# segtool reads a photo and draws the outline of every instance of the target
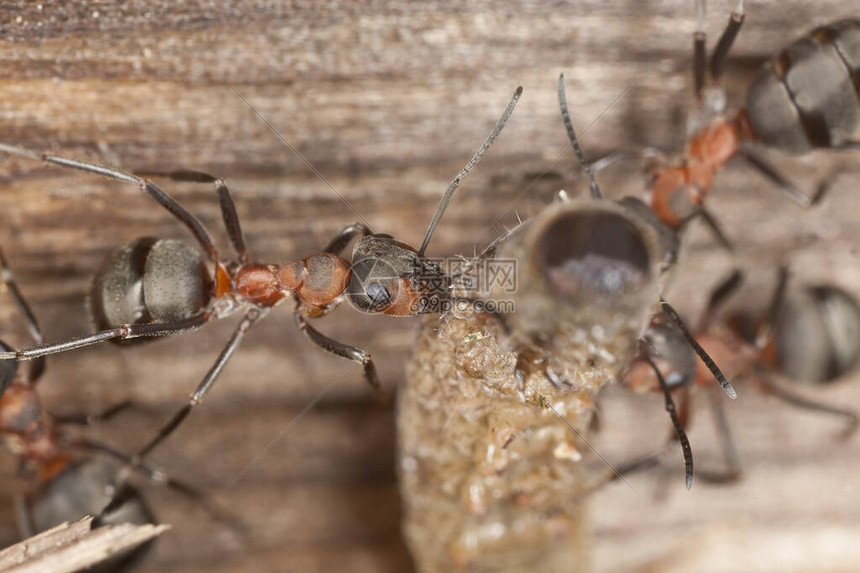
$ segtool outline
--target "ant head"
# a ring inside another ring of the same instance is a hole
[[[671,390],[692,384],[696,378],[698,365],[696,352],[690,345],[682,332],[662,313],[658,313],[652,319],[643,336],[643,350],[652,361],[660,366],[661,371],[665,373],[666,387]],[[626,378],[626,382],[636,392],[659,392],[659,383],[653,370],[647,363],[635,362]]]
[[[348,290],[349,299],[357,309],[370,313],[381,313],[397,316],[407,316],[431,312],[438,312],[441,301],[449,297],[448,281],[437,265],[421,256],[411,247],[394,239],[389,235],[377,234],[360,238],[354,247],[352,270]]]
[[[835,380],[856,366],[860,357],[860,306],[854,298],[842,289],[829,285],[803,288],[788,297],[774,326],[773,337],[773,358],[781,372],[791,380],[813,382],[829,382]]]
[[[17,373],[18,365],[18,360],[0,360],[0,396],[11,385]],[[15,350],[15,349],[7,345],[2,341],[0,341],[0,351],[6,352]]]

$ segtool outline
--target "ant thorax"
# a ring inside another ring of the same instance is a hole
[[[212,300],[210,310],[213,317],[218,319],[227,317],[239,310],[244,308],[243,302],[239,300],[234,293],[228,293],[223,296]]]

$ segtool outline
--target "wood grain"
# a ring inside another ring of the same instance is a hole
[[[472,3],[447,2],[122,2],[19,2],[0,6],[0,140],[144,172],[189,168],[224,176],[234,193],[253,256],[280,262],[305,256],[324,245],[338,229],[361,218],[411,244],[419,243],[443,189],[481,142],[517,85],[525,86],[524,100],[496,145],[460,189],[429,250],[434,256],[467,253],[491,240],[503,225],[535,212],[561,187],[579,193],[555,100],[555,79],[564,70],[577,127],[589,156],[628,146],[679,149],[690,85],[689,54],[695,14],[689,0]],[[394,422],[391,412],[375,402],[356,368],[350,368],[293,427],[302,410],[348,366],[311,348],[294,327],[289,309],[279,309],[249,336],[208,400],[154,459],[166,469],[213,492],[252,526],[252,539],[236,538],[228,528],[211,523],[200,509],[154,486],[148,490],[159,518],[173,526],[145,567],[149,571],[409,571],[411,566],[399,533],[399,502],[394,476]],[[749,474],[739,487],[682,489],[679,459],[667,502],[651,503],[649,475],[634,484],[638,497],[621,484],[594,499],[594,567],[600,571],[723,571],[740,562],[746,570],[844,571],[860,514],[860,499],[849,478],[860,471],[857,440],[836,445],[827,422],[746,393],[731,410]],[[89,331],[84,302],[89,278],[109,252],[143,234],[188,238],[183,228],[132,186],[3,156],[0,163],[0,241],[50,341]],[[835,162],[848,169],[823,207],[804,214],[782,199],[752,171],[734,163],[718,178],[712,205],[749,264],[764,274],[779,257],[789,258],[799,281],[833,281],[860,296],[856,242],[859,232],[856,156],[817,154],[801,159],[773,156],[805,190]],[[52,358],[42,387],[52,412],[94,411],[130,396],[154,407],[157,417],[133,414],[97,429],[103,438],[134,449],[183,401],[213,361],[234,325],[228,320],[199,332],[123,351],[107,346]],[[857,6],[835,1],[765,0],[753,3],[729,65],[730,102],[741,103],[743,87],[762,60],[812,25],[855,14]],[[381,335],[372,348],[384,385],[397,386],[415,333],[413,320],[369,317],[344,307],[318,323],[322,331],[359,346]],[[666,429],[660,405],[619,395],[598,446],[619,462],[660,442]],[[694,314],[728,262],[698,230],[688,237],[686,258],[670,295],[683,311]],[[205,185],[164,183],[203,222],[227,251],[214,191]],[[640,194],[643,186],[636,165],[623,165],[600,177],[610,195]],[[10,305],[0,305],[0,338],[15,344],[27,343]],[[860,404],[860,381],[854,379],[820,392],[828,400]],[[706,29],[716,38],[734,1],[712,1]],[[690,438],[704,461],[716,450],[706,423]],[[290,428],[232,489],[224,488],[286,428]],[[4,509],[0,536],[14,541],[10,508]]]

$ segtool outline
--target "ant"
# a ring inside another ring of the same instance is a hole
[[[605,200],[590,165],[585,160],[572,124],[566,99],[563,73],[558,80],[558,94],[561,113],[571,145],[580,165],[589,177],[592,201],[563,201],[561,207],[548,211],[524,231],[525,238],[498,249],[507,256],[525,261],[518,290],[517,312],[510,315],[507,330],[515,332],[527,346],[540,346],[542,340],[553,340],[553,328],[580,329],[573,339],[580,345],[590,346],[597,342],[582,343],[582,337],[593,336],[614,347],[606,352],[612,356],[610,370],[617,370],[620,358],[629,354],[628,340],[642,331],[645,310],[650,311],[656,297],[659,302],[660,314],[676,324],[686,341],[718,382],[729,398],[736,399],[736,392],[715,363],[699,344],[671,305],[659,295],[661,279],[677,258],[678,243],[676,233],[666,227],[641,200],[628,196],[617,202]],[[668,386],[662,383],[668,411],[678,432],[685,460],[686,486],[692,488],[693,466],[691,447],[678,417]],[[521,352],[517,367],[519,380],[523,380],[530,364],[547,364],[542,352]],[[565,384],[563,379],[544,368],[547,377],[556,385]],[[602,361],[592,356],[592,367]]]
[[[45,371],[45,358],[41,357],[29,362],[29,368],[20,370],[15,361],[4,361],[0,374],[0,384],[5,391],[0,399],[0,433],[10,451],[18,458],[20,475],[27,483],[25,490],[15,496],[16,515],[21,536],[26,538],[64,522],[76,521],[87,515],[97,515],[91,527],[114,523],[156,524],[156,518],[141,493],[132,486],[124,483],[121,495],[109,510],[104,509],[115,496],[114,490],[119,471],[104,458],[112,458],[123,464],[130,464],[134,458],[101,441],[68,434],[63,428],[72,424],[91,423],[94,419],[105,421],[131,406],[131,402],[123,402],[93,416],[52,417],[44,409],[37,391],[37,384]],[[0,249],[0,287],[9,293],[33,340],[38,343],[43,340],[40,328],[28,304],[18,288],[3,254]],[[144,464],[139,464],[134,468],[152,481],[162,484],[204,506],[216,519],[223,519],[215,508],[209,506],[204,494],[192,487]],[[101,564],[98,570],[125,570],[140,561],[151,549],[152,540],[126,552],[119,553]],[[8,345],[0,340],[0,348],[9,349]]]
[[[832,285],[809,286],[796,289],[792,296],[787,295],[788,270],[781,266],[776,286],[766,310],[761,317],[749,312],[734,313],[723,323],[713,324],[717,308],[737,289],[717,289],[709,302],[697,331],[697,338],[731,372],[753,383],[763,392],[796,407],[845,418],[847,425],[840,436],[847,439],[856,429],[859,420],[855,411],[821,403],[797,394],[775,383],[774,378],[794,382],[831,382],[854,368],[860,358],[860,306],[851,295]],[[657,378],[664,378],[671,391],[681,394],[683,426],[687,426],[689,394],[693,386],[712,387],[708,375],[695,365],[695,357],[683,343],[683,338],[674,326],[660,320],[653,320],[644,336],[643,356],[661,366],[655,370],[645,368],[641,362],[632,365],[625,379],[626,386],[638,393],[657,390]],[[729,482],[740,478],[740,465],[721,403],[713,399],[711,403],[719,429],[727,467],[726,472],[701,474],[709,482]],[[658,453],[633,462],[623,469],[622,473],[655,465],[660,457]]]
[[[31,348],[0,352],[0,363],[31,360],[108,340],[119,341],[169,335],[197,328],[238,311],[245,312],[229,341],[187,402],[134,457],[138,462],[169,436],[211,389],[222,369],[240,344],[248,330],[283,300],[293,300],[296,325],[309,341],[326,352],[362,364],[366,380],[377,392],[382,393],[373,361],[367,352],[334,340],[315,329],[307,320],[327,314],[347,298],[359,310],[396,316],[413,316],[437,311],[450,295],[448,282],[439,267],[424,255],[437,225],[459,183],[482,158],[506,124],[522,95],[522,87],[517,89],[504,112],[476,154],[450,183],[429,225],[422,246],[417,250],[384,234],[376,234],[364,224],[351,224],[338,233],[321,252],[281,265],[254,263],[249,259],[233,199],[223,180],[204,173],[183,170],[167,174],[170,179],[213,184],[217,193],[226,230],[239,260],[223,260],[206,230],[195,217],[150,180],[119,170],[0,144],[2,151],[135,184],[188,228],[204,251],[205,257],[181,241],[148,237],[138,239],[114,254],[93,280],[90,309],[99,332],[59,343],[41,344]],[[355,239],[352,263],[339,255]],[[215,267],[214,279],[210,277],[206,259]]]
[[[713,214],[703,205],[718,171],[733,157],[740,156],[775,185],[789,199],[804,209],[818,204],[834,181],[832,177],[824,179],[810,198],[798,190],[765,159],[755,147],[760,145],[796,154],[806,153],[816,148],[847,149],[858,145],[849,139],[860,124],[860,85],[856,80],[859,52],[860,19],[844,19],[815,29],[791,44],[763,66],[747,91],[745,106],[733,114],[726,113],[726,97],[721,82],[727,57],[745,19],[744,0],[739,1],[708,62],[704,28],[705,0],[697,0],[697,29],[694,34],[693,67],[695,104],[687,125],[688,138],[684,154],[674,161],[664,160],[660,152],[652,148],[639,152],[619,151],[594,162],[593,169],[601,169],[632,154],[650,161],[648,189],[651,209],[667,227],[679,231],[695,218],[700,217],[721,245],[732,254],[734,249]]]

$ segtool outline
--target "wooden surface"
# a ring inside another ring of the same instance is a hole
[[[111,525],[96,529],[91,528],[92,518],[86,518],[72,524],[64,523],[4,549],[0,554],[0,570],[12,573],[72,573],[84,567],[95,566],[109,558],[117,555],[126,550],[132,549],[154,538],[170,528],[165,525],[134,525],[127,523]]]
[[[471,253],[507,224],[536,211],[560,187],[576,192],[570,151],[554,164],[567,143],[556,109],[555,79],[564,70],[577,128],[590,127],[582,142],[591,157],[613,149],[649,145],[678,149],[689,92],[689,49],[694,20],[691,0],[464,5],[458,2],[195,2],[53,3],[7,2],[1,7],[0,124],[4,141],[144,172],[189,168],[224,176],[234,193],[250,249],[262,261],[294,260],[318,249],[340,228],[362,216],[377,230],[418,244],[443,189],[485,137],[516,86],[525,86],[525,96],[501,139],[460,189],[429,250],[436,256]],[[149,571],[409,571],[411,566],[399,532],[399,503],[394,477],[394,422],[390,410],[376,403],[356,368],[350,368],[298,423],[292,422],[348,365],[309,346],[296,330],[288,308],[281,308],[251,333],[206,402],[155,458],[165,469],[214,493],[252,526],[251,539],[239,538],[199,509],[156,486],[148,489],[156,513],[172,527],[145,568]],[[834,424],[744,392],[730,411],[749,475],[740,486],[682,491],[679,460],[673,459],[668,501],[652,502],[653,473],[632,481],[638,496],[622,484],[601,492],[593,502],[595,571],[738,570],[853,571],[860,511],[858,439],[839,445],[832,440]],[[50,341],[89,331],[83,302],[89,277],[109,252],[142,234],[187,237],[175,221],[132,186],[2,156],[0,167],[0,241]],[[816,154],[803,160],[774,157],[805,190],[835,161],[849,166],[830,199],[813,213],[800,213],[746,168],[733,164],[718,178],[712,204],[749,263],[764,274],[780,255],[790,259],[799,281],[834,281],[860,296],[856,243],[859,233],[856,156]],[[153,406],[158,416],[130,414],[98,429],[102,437],[133,449],[189,394],[228,338],[233,320],[199,332],[123,351],[107,346],[53,358],[43,384],[46,404],[55,412],[92,411],[129,397]],[[858,13],[857,2],[771,0],[753,3],[729,66],[730,101],[740,103],[743,85],[765,57],[814,24]],[[369,317],[344,306],[317,323],[321,331],[359,346],[381,335],[372,350],[385,386],[396,387],[417,326],[410,320]],[[667,424],[659,402],[614,395],[597,445],[616,463],[661,443]],[[728,262],[698,231],[689,237],[688,252],[670,299],[693,314]],[[211,187],[165,183],[170,190],[228,247]],[[623,165],[600,178],[611,195],[639,194],[642,187],[635,165]],[[26,344],[9,304],[0,305],[0,337],[15,344]],[[860,405],[860,379],[822,390],[825,399]],[[704,418],[691,436],[695,454],[713,460],[712,434]],[[734,2],[713,1],[706,27],[715,38]],[[228,492],[223,489],[286,428],[279,440]],[[2,511],[2,539],[14,541],[11,506]],[[254,109],[290,144],[279,140]],[[10,457],[5,475],[15,474]]]

